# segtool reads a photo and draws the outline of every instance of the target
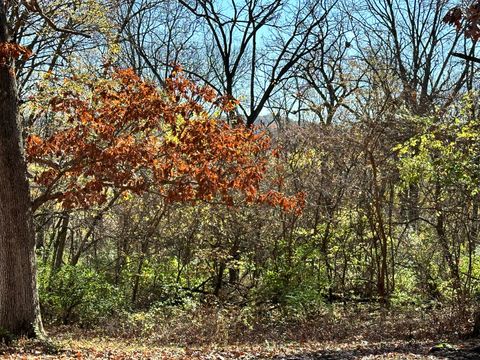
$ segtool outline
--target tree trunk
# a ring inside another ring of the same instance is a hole
[[[0,66],[0,337],[6,339],[22,335],[32,337],[44,335],[40,315],[36,279],[35,242],[28,184],[26,176],[26,164],[23,158],[21,136],[18,113],[17,91],[13,59],[6,59]],[[9,42],[6,14],[6,5],[4,0],[0,0],[0,45]]]
[[[214,290],[214,295],[218,298],[220,295],[223,283],[223,277],[226,266],[225,262],[223,260],[218,264],[217,269],[218,267],[217,273],[215,277]]]
[[[141,277],[143,268],[143,264],[145,259],[145,254],[142,253],[140,257],[138,265],[136,274],[134,276],[134,282],[132,292],[131,304],[133,308],[135,308],[137,301],[140,282]]]
[[[65,213],[61,221],[61,227],[58,233],[54,247],[54,254],[52,266],[52,274],[58,271],[62,267],[63,263],[63,258],[66,242],[68,232],[68,228],[70,217],[69,213]]]
[[[441,185],[437,182],[435,189],[435,196],[437,204],[435,205],[436,219],[435,228],[442,251],[449,270],[455,295],[462,300],[464,296],[460,274],[459,264],[454,255],[454,251],[450,249],[449,240],[446,232],[445,223],[445,213],[440,199],[441,197]]]
[[[233,260],[233,264],[230,265],[229,270],[229,284],[233,286],[239,285],[238,284],[240,277],[240,271],[238,262],[240,259],[240,241],[237,237],[234,241],[234,242],[233,246],[230,252],[231,259]]]
[[[148,260],[148,254],[149,240],[152,233],[149,233],[141,242],[140,254],[139,261],[136,274],[135,274],[133,287],[132,294],[131,305],[135,308],[138,298],[138,294],[143,270],[143,266],[146,258]]]

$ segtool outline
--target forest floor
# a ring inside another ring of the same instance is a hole
[[[142,343],[110,338],[81,338],[66,340],[63,335],[53,340],[62,339],[56,353],[52,352],[37,344],[26,341],[18,343],[15,347],[0,347],[0,359],[108,359],[117,360],[136,359],[215,360],[238,359],[306,360],[321,359],[450,359],[480,359],[480,353],[470,350],[480,344],[480,340],[474,341],[464,341],[452,343],[452,348],[432,352],[432,347],[439,343],[434,341],[424,341],[420,342],[412,341],[395,341],[375,343],[370,343],[366,341],[356,342],[333,342],[281,343],[249,344],[222,346],[214,345],[191,347],[159,347],[149,346]]]
[[[240,326],[230,317],[226,317],[221,321],[209,311],[189,317],[177,316],[174,322],[164,319],[146,328],[144,323],[141,330],[131,325],[126,327],[120,323],[108,323],[89,329],[72,326],[51,326],[47,328],[50,338],[55,345],[54,349],[29,340],[19,340],[10,346],[0,345],[0,359],[110,359],[114,360],[137,359],[213,360],[240,359],[302,360],[319,359],[480,359],[480,339],[466,339],[461,335],[468,327],[468,313],[465,318],[457,313],[443,308],[428,311],[424,309],[382,312],[362,311],[323,314],[307,321],[259,323],[245,327]]]

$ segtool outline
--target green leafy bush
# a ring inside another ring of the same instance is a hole
[[[123,302],[119,290],[107,282],[105,278],[94,270],[84,265],[79,265],[75,266],[65,265],[59,270],[55,272],[46,269],[40,270],[39,283],[39,287],[40,301],[43,308],[43,313],[48,318],[55,322],[69,323],[73,321],[77,321],[84,325],[97,323],[123,307]]]

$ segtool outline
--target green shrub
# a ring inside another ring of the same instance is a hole
[[[108,283],[104,277],[85,265],[79,265],[75,266],[65,265],[59,270],[54,272],[44,269],[40,271],[39,282],[39,289],[40,301],[43,308],[43,313],[54,322],[61,322],[65,324],[73,321],[77,321],[83,325],[97,323],[109,316],[116,310],[121,309],[123,305],[122,298],[118,289]]]
[[[313,274],[309,273],[302,269],[287,276],[283,273],[268,271],[264,279],[264,283],[262,288],[254,294],[254,297],[270,304],[281,309],[285,316],[291,318],[307,317],[316,313],[325,307],[325,290],[327,286],[326,280],[319,284]]]

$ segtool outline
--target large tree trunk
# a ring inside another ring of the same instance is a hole
[[[39,310],[38,296],[36,286],[35,243],[28,184],[26,176],[26,164],[23,156],[18,113],[18,105],[14,66],[12,58],[0,65],[0,337],[7,338],[22,335],[31,337],[43,336],[43,330]],[[9,38],[7,26],[5,0],[0,0],[0,45],[8,42]]]

